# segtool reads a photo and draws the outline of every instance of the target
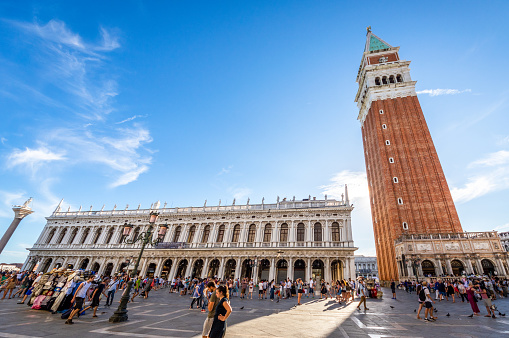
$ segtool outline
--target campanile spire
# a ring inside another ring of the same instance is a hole
[[[396,263],[395,240],[403,234],[458,232],[463,231],[435,148],[415,91],[415,84],[410,75],[410,61],[400,60],[399,47],[394,47],[373,33],[368,26],[365,46],[357,77],[359,87],[355,100],[359,109],[358,119],[361,125],[368,182],[370,190],[370,201],[380,277],[381,280],[397,279],[399,275]]]

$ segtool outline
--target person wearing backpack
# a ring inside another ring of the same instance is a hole
[[[425,297],[424,303],[425,305],[425,316],[424,320],[427,321],[435,321],[437,318],[433,316],[433,307],[432,303],[435,303],[433,299],[431,298],[429,288],[428,290],[427,284],[424,280],[423,282],[423,289]],[[428,317],[429,314],[429,319]]]
[[[418,320],[421,319],[420,315],[420,311],[421,311],[424,305],[425,299],[426,298],[425,295],[423,287],[419,284],[418,286],[417,284],[417,290],[416,290],[418,297],[419,307],[417,311],[417,318]]]

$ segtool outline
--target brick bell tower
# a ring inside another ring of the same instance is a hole
[[[404,234],[416,234],[462,232],[462,228],[435,148],[415,91],[415,84],[410,75],[410,61],[401,60],[399,56],[399,47],[393,47],[373,33],[368,26],[365,48],[356,81],[360,85],[355,100],[359,109],[358,119],[361,125],[376,249],[380,280],[387,281],[398,278],[395,249],[395,239]]]

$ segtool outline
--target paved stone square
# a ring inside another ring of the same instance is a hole
[[[227,337],[438,337],[503,337],[509,335],[509,299],[502,299],[494,302],[502,313],[508,312],[508,317],[500,317],[496,319],[481,317],[469,318],[471,311],[469,303],[437,302],[438,322],[430,323],[417,320],[414,311],[417,307],[417,296],[398,291],[398,300],[390,300],[389,290],[384,290],[386,297],[382,300],[368,300],[369,311],[356,311],[356,304],[340,305],[330,300],[324,300],[305,298],[302,306],[295,306],[296,298],[282,301],[278,303],[267,300],[241,300],[236,297],[232,299],[233,312],[228,321]],[[48,311],[32,310],[25,305],[16,304],[17,300],[0,300],[0,337],[112,337],[116,336],[133,337],[199,337],[205,314],[197,310],[189,310],[190,297],[168,294],[167,289],[151,292],[149,299],[137,299],[135,303],[129,304],[129,322],[113,325],[107,321],[115,309],[101,306],[98,312],[99,318],[92,318],[90,312],[75,321],[75,325],[65,325],[59,314],[53,315]],[[486,311],[483,307],[480,312],[485,315]],[[120,298],[117,293],[116,302]]]

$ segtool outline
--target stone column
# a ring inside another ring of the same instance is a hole
[[[406,267],[408,272],[408,276],[411,277],[417,277],[414,274],[412,266],[413,262],[411,261],[407,261],[406,263]]]
[[[293,257],[289,257],[288,261],[287,278],[289,278],[293,281],[294,260]]]
[[[465,259],[466,263],[466,271],[467,275],[469,274],[473,274],[474,272],[471,262],[470,257],[468,257]]]
[[[190,274],[191,274],[194,262],[194,258],[190,258],[188,261],[188,266],[187,266],[184,278],[190,276]]]
[[[32,213],[31,208],[27,206],[32,201],[31,197],[24,205],[20,206],[14,206],[12,210],[14,211],[14,218],[9,227],[3,236],[0,240],[0,255],[14,232],[20,223],[22,219]]]
[[[202,272],[201,278],[206,278],[207,276],[208,270],[209,258],[207,257],[206,256],[203,267]]]
[[[146,274],[146,270],[148,261],[148,258],[142,258],[140,262],[141,266],[141,269],[140,266],[138,267],[140,272],[141,277],[144,278]]]
[[[306,274],[305,279],[306,277],[306,282],[309,282],[312,276],[312,263],[311,258],[307,258],[306,267]]]
[[[236,279],[240,278],[241,268],[242,258],[237,258],[236,261],[236,267],[235,274],[234,278]]]
[[[256,284],[258,281],[258,276],[259,262],[260,261],[256,260],[256,263],[252,271],[252,276],[254,284]]]
[[[325,257],[324,268],[324,275],[326,282],[330,282],[331,280],[331,270],[330,259],[328,256],[326,259]]]
[[[218,278],[223,279],[224,274],[225,270],[225,261],[226,263],[225,257],[222,257],[220,263],[220,267],[218,273]]]
[[[453,271],[452,269],[451,262],[450,258],[446,258],[445,261],[446,262],[447,274],[451,276],[453,275]]]
[[[67,269],[67,263],[69,259],[68,255],[67,257],[66,255],[62,264],[62,267],[65,269]]]
[[[289,235],[288,233],[289,239],[289,246],[295,246],[296,238],[296,230],[294,225],[295,223],[296,222],[292,220],[290,225],[289,226]]]
[[[324,243],[324,246],[329,246],[330,244],[329,224],[328,220],[325,220],[325,227],[324,232],[322,236],[322,239]]]
[[[436,271],[437,275],[438,276],[442,276],[444,273],[442,268],[442,264],[440,258],[438,258],[436,259],[437,263],[437,268],[436,266],[437,273]]]
[[[163,259],[165,258],[159,258],[159,260],[158,260],[155,272],[155,276],[156,276],[160,277],[161,275],[162,270],[163,266]]]
[[[268,277],[269,282],[273,280],[274,279],[275,281],[275,270],[276,272],[275,263],[275,258],[271,258],[271,263],[269,273],[269,279]]]
[[[172,281],[175,276],[176,271],[177,267],[178,260],[176,258],[172,258],[172,266],[170,270],[169,277],[168,275],[168,280]]]
[[[476,265],[478,272],[478,274],[482,275],[483,273],[484,275],[484,270],[482,266],[481,260],[478,258],[476,258]]]

